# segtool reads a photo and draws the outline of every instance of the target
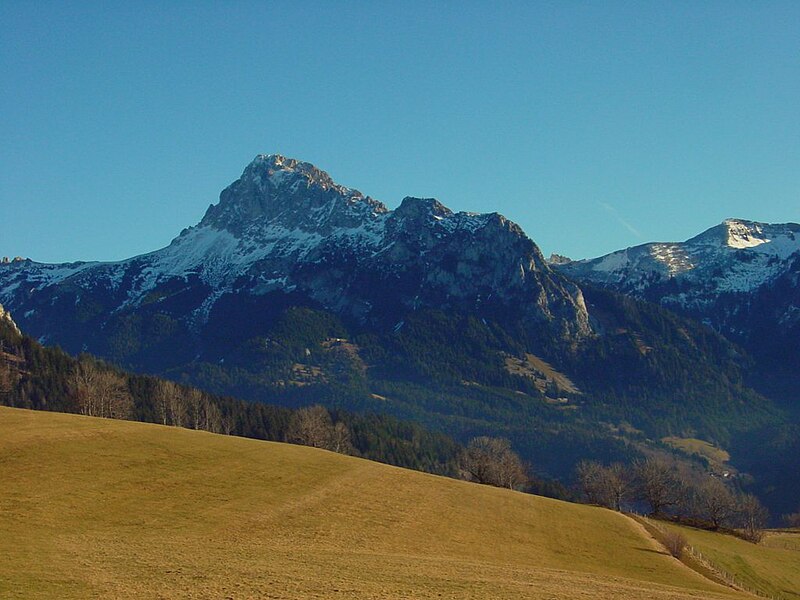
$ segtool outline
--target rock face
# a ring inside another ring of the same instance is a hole
[[[233,298],[272,298],[275,293],[306,298],[346,318],[377,327],[393,325],[406,311],[427,307],[520,318],[531,327],[542,327],[557,335],[578,339],[590,334],[589,320],[579,287],[550,268],[536,245],[513,223],[498,214],[454,213],[434,199],[406,198],[394,212],[376,200],[338,184],[313,165],[277,155],[259,155],[245,169],[241,177],[221,193],[219,203],[211,206],[199,224],[183,231],[167,248],[117,263],[40,264],[29,261],[0,264],[0,300],[16,312],[25,331],[73,350],[94,350],[92,341],[102,337],[112,315],[161,312],[199,339],[221,305]]]
[[[800,332],[800,286],[797,281],[800,270],[800,224],[769,224],[737,219],[730,219],[682,243],[651,243],[615,252],[599,258],[553,265],[561,272],[577,281],[597,285],[658,303],[677,312],[699,319],[758,354],[770,346],[789,341],[792,348],[798,348],[795,336]],[[800,361],[800,355],[790,353],[789,360]]]
[[[0,321],[10,327],[14,331],[18,334],[21,332],[12,318],[10,313],[4,309],[4,307],[0,304]]]

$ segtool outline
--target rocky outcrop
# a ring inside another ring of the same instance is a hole
[[[3,323],[12,329],[16,334],[21,335],[20,331],[18,327],[12,318],[10,313],[4,309],[5,308],[0,304],[0,323]]]

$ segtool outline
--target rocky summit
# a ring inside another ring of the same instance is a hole
[[[210,206],[200,223],[183,231],[167,248],[116,263],[41,264],[27,260],[0,265],[0,300],[15,312],[23,330],[74,351],[92,349],[91,338],[106,328],[109,317],[143,310],[161,312],[197,338],[220,307],[244,296],[258,299],[275,292],[303,297],[345,318],[381,327],[393,327],[406,312],[421,308],[468,311],[479,316],[509,315],[558,335],[578,339],[590,333],[589,320],[580,288],[550,268],[535,243],[515,224],[498,214],[454,213],[435,199],[405,198],[395,211],[358,191],[335,183],[327,173],[307,163],[277,155],[259,155],[245,168],[241,177],[221,192],[219,203]]]

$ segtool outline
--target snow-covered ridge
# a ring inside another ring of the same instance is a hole
[[[696,247],[723,247],[733,250],[757,249],[757,251],[785,258],[800,249],[800,225],[792,223],[782,224],[770,224],[738,219],[728,219],[718,225],[685,242],[685,246]]]
[[[670,243],[651,243],[622,250],[594,259],[573,262],[560,267],[564,272],[577,278],[615,287],[630,292],[642,292],[654,285],[661,285],[669,280],[691,283],[696,292],[682,292],[680,297],[671,298],[676,302],[699,302],[700,290],[707,300],[715,295],[728,292],[750,292],[771,281],[785,272],[789,259],[800,254],[800,225],[792,223],[782,224],[770,224],[738,219],[727,219],[720,224],[684,242]]]
[[[338,261],[345,260],[348,270],[402,271],[412,262],[422,262],[422,268],[440,269],[426,257],[435,252],[458,256],[468,250],[457,266],[458,276],[442,271],[430,276],[435,285],[457,285],[452,294],[470,294],[467,273],[475,273],[476,265],[499,247],[516,247],[525,266],[512,268],[523,280],[528,270],[550,272],[538,250],[517,225],[496,214],[455,213],[433,198],[405,198],[395,211],[356,190],[338,184],[326,173],[308,163],[278,155],[258,155],[244,170],[241,177],[221,192],[219,203],[210,206],[200,223],[185,230],[165,248],[116,263],[83,263],[51,265],[33,263],[0,265],[0,302],[36,296],[60,286],[80,294],[100,285],[115,297],[116,310],[134,308],[153,299],[151,292],[167,282],[183,281],[188,286],[198,282],[213,290],[193,319],[205,319],[219,296],[247,288],[248,293],[261,294],[277,289],[292,290],[298,284],[292,273],[325,272],[328,268],[341,269]],[[305,285],[322,285],[317,274]]]

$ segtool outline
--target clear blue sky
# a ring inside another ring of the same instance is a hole
[[[498,211],[520,224],[546,253],[557,251],[579,259],[648,241],[683,240],[731,216],[774,222],[800,221],[800,2],[783,2],[221,2],[48,2],[1,0],[0,5],[0,255],[20,255],[43,261],[121,259],[164,246],[185,227],[195,223],[256,154],[276,152],[315,163],[339,181],[396,207],[405,195],[434,196],[454,210]]]

